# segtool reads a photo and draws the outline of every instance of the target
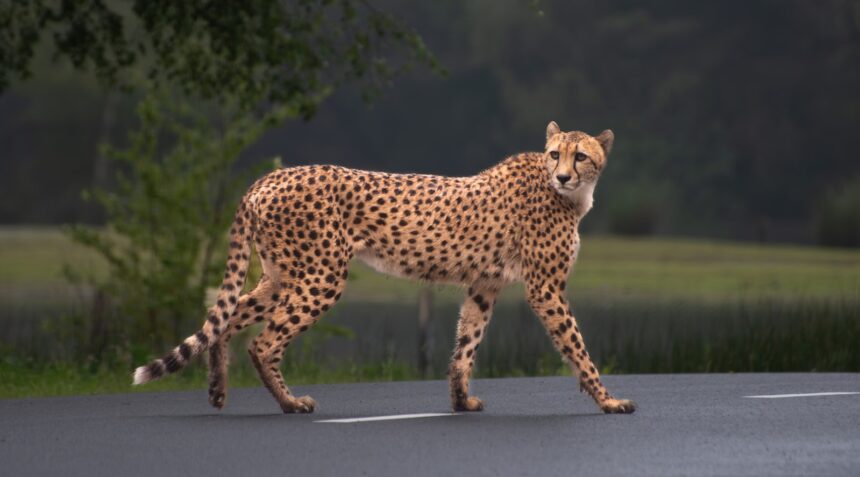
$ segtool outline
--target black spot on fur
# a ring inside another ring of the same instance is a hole
[[[155,361],[147,366],[147,372],[152,379],[156,379],[164,375],[164,368],[163,364],[159,361]]]
[[[177,356],[172,353],[164,357],[163,359],[165,367],[168,373],[174,373],[182,368],[182,364],[177,358]]]

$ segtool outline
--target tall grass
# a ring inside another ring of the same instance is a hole
[[[664,336],[655,340],[646,338],[647,333],[618,333],[611,339],[618,345],[613,349],[602,349],[601,358],[613,372],[626,373],[733,372],[759,372],[860,371],[860,299],[839,300],[803,300],[798,302],[767,300],[729,305],[711,305],[692,310],[690,317],[708,324],[676,333],[673,323],[648,323],[663,331]]]
[[[207,372],[203,366],[194,366],[179,374],[139,387],[130,386],[131,375],[126,368],[114,366],[99,366],[94,368],[81,363],[20,361],[8,356],[0,362],[0,399],[36,396],[51,396],[139,392],[146,392],[207,389]],[[312,363],[292,363],[284,366],[284,373],[290,385],[353,382],[398,381],[420,379],[414,367],[404,363],[382,362],[370,365],[358,365],[351,363],[344,363],[334,367],[325,367]],[[243,361],[230,366],[230,387],[251,387],[260,386],[260,381],[252,367]]]
[[[604,373],[791,371],[860,371],[860,252],[849,250],[716,243],[686,240],[629,239],[588,236],[568,289],[590,353]],[[93,295],[87,290],[64,285],[60,274],[64,262],[99,273],[99,261],[50,230],[0,230],[0,258],[0,397],[131,390],[127,375],[132,366],[165,352],[144,343],[130,343],[128,355],[106,362],[72,362],[78,326],[68,316],[86,316]],[[343,299],[322,322],[290,347],[283,366],[289,383],[413,379],[423,376],[417,369],[417,298],[420,284],[384,277],[356,263]],[[486,377],[548,375],[568,372],[540,324],[524,302],[521,288],[513,287],[501,295],[477,359],[476,375]],[[447,287],[436,287],[431,323],[429,377],[443,378],[452,349],[461,291]],[[243,349],[254,330],[235,338],[232,385],[259,385]],[[205,365],[201,363],[146,390],[205,388]],[[186,322],[188,333],[198,326],[204,310]]]

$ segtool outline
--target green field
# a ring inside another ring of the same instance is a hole
[[[570,282],[571,296],[594,295],[621,297],[646,297],[657,300],[688,299],[718,301],[742,299],[781,298],[839,298],[860,296],[860,251],[779,245],[755,245],[683,239],[632,239],[602,236],[584,237],[580,255]],[[360,279],[350,287],[363,295],[388,300],[406,296],[412,299],[419,287],[408,281],[390,278],[368,270],[360,263],[354,269]],[[521,296],[516,292],[507,296]]]
[[[796,246],[743,244],[681,239],[634,239],[600,236],[587,236],[568,290],[594,356],[605,372],[798,371],[823,370],[860,371],[860,354],[855,348],[860,339],[860,251]],[[64,337],[51,335],[51,324],[73,309],[86,309],[86,291],[68,285],[63,276],[64,266],[103,277],[105,265],[89,251],[69,242],[57,228],[0,228],[0,331],[0,397],[127,391],[128,366],[69,362],[52,353],[36,353],[46,347],[62,349]],[[289,382],[323,382],[414,378],[418,376],[410,357],[414,328],[392,331],[391,323],[414,325],[414,305],[422,285],[380,275],[359,263],[353,265],[349,287],[330,321],[353,328],[358,338],[374,340],[365,324],[378,313],[388,316],[379,329],[391,336],[370,343],[366,349],[392,349],[385,354],[355,356],[349,363],[320,361],[309,345],[286,362]],[[554,374],[564,369],[538,325],[523,308],[521,286],[512,286],[502,297],[478,364],[479,376]],[[434,314],[440,315],[436,376],[441,376],[461,292],[453,287],[435,286]],[[204,366],[197,366],[182,376],[165,381],[146,390],[199,388],[205,384]],[[233,381],[236,385],[255,385],[256,379],[245,363],[240,363]]]
[[[756,245],[684,239],[631,239],[602,236],[584,237],[579,260],[570,281],[573,294],[618,294],[662,298],[696,298],[719,299],[743,297],[814,297],[819,298],[856,297],[860,292],[860,250],[777,245]],[[62,286],[65,282],[62,272],[64,265],[102,275],[105,265],[90,251],[70,242],[57,228],[0,228],[0,287]],[[350,286],[351,291],[373,299],[388,300],[412,298],[419,286],[411,282],[378,274],[357,262],[351,270],[354,279]]]

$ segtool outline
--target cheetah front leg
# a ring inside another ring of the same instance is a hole
[[[582,335],[565,297],[558,288],[548,283],[530,283],[527,287],[527,298],[531,307],[540,318],[552,339],[555,346],[570,363],[573,371],[578,378],[581,389],[586,390],[605,413],[633,413],[637,407],[633,401],[613,398],[606,389],[599,378],[599,374],[586,349]]]
[[[491,316],[492,310],[498,290],[475,287],[469,289],[467,296],[461,308],[460,317],[458,322],[456,344],[449,369],[449,380],[453,411],[480,411],[484,408],[482,401],[474,396],[469,396],[469,379],[475,362],[477,350],[483,337]]]

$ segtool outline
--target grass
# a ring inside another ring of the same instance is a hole
[[[58,227],[0,227],[0,286],[17,287],[62,285],[66,283],[62,269],[67,265],[77,270],[92,272],[104,276],[105,263],[93,252],[69,240]]]
[[[766,299],[756,302],[743,302],[699,305],[686,311],[659,307],[643,310],[647,318],[634,324],[632,330],[619,330],[618,325],[604,334],[608,341],[598,351],[598,362],[613,372],[628,373],[755,372],[791,372],[842,371],[860,372],[860,352],[856,345],[860,340],[860,297],[838,300],[817,300],[793,301]],[[695,316],[697,321],[689,324],[688,316]]]
[[[571,283],[573,290],[624,293],[638,295],[658,295],[663,297],[724,299],[732,297],[826,297],[857,296],[860,292],[860,251],[777,245],[755,245],[693,240],[663,239],[643,239],[635,240],[606,237],[586,237],[578,266]]]
[[[658,300],[700,300],[714,302],[742,299],[758,300],[764,297],[783,299],[808,298],[834,298],[860,295],[860,250],[777,245],[754,245],[687,239],[635,239],[600,236],[585,237],[574,272],[571,276],[569,290],[572,297],[593,296]],[[351,272],[359,277],[346,291],[357,296],[382,301],[416,299],[420,286],[408,281],[378,274],[358,263]],[[436,286],[441,299],[459,301],[462,295],[456,288]],[[501,298],[516,301],[522,298],[520,287],[513,286]]]
[[[657,296],[675,298],[698,298],[721,299],[739,296],[807,296],[822,297],[860,295],[860,250],[799,246],[744,244],[688,239],[645,238],[633,239],[602,236],[588,236],[583,239],[583,246],[571,282],[571,289],[577,293]],[[57,228],[5,228],[0,229],[0,287],[63,285],[63,265],[100,276],[104,275],[105,264],[90,251],[70,242]],[[349,287],[357,295],[380,301],[415,299],[419,284],[378,274],[361,263],[355,263],[351,269],[353,279]],[[443,296],[459,296],[454,287],[439,287]]]
[[[587,236],[570,283],[569,294],[592,355],[605,372],[817,371],[860,371],[860,272],[860,250],[793,246],[744,244],[682,239],[630,239],[600,236]],[[98,276],[105,274],[104,264],[89,251],[71,243],[55,228],[0,228],[0,393],[0,397],[38,396],[205,388],[205,365],[195,365],[181,374],[137,390],[129,386],[129,364],[93,367],[48,358],[31,359],[38,350],[61,350],[68,343],[50,332],[50,327],[73,309],[86,309],[87,292],[67,286],[62,273],[64,265]],[[415,304],[422,285],[378,274],[356,262],[344,298],[326,322],[355,330],[355,338],[321,339],[309,336],[300,340],[284,366],[290,384],[414,379],[420,377],[414,367]],[[514,286],[503,294],[478,359],[478,376],[544,375],[566,372],[539,324],[522,304],[522,289]],[[434,285],[435,344],[431,377],[442,377],[450,349],[457,307],[463,293],[454,287]],[[232,386],[260,386],[256,375],[243,358],[230,376]]]
[[[102,366],[93,368],[76,364],[59,362],[45,363],[26,363],[8,359],[0,363],[0,399],[9,398],[102,394],[109,393],[133,393],[167,391],[202,390],[207,388],[206,368],[202,366],[192,366],[180,373],[144,386],[131,386],[131,374],[122,366]],[[291,385],[317,384],[351,382],[366,382],[415,380],[421,378],[413,366],[396,362],[382,362],[374,365],[347,365],[333,368],[320,366],[314,363],[286,364],[283,369]],[[230,367],[229,386],[236,388],[260,386],[259,378],[249,365],[238,365]]]

